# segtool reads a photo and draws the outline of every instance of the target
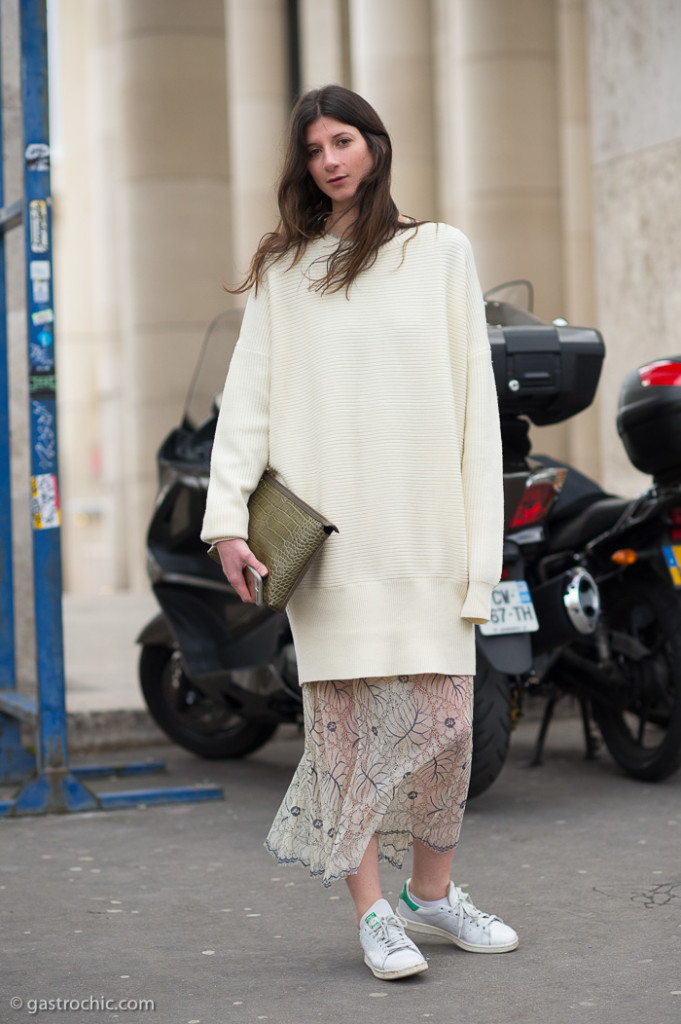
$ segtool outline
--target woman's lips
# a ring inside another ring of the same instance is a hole
[[[328,180],[328,185],[338,185],[345,181],[347,177],[346,175],[342,175]]]

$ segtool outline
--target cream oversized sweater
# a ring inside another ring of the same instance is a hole
[[[227,537],[248,537],[247,501],[267,465],[288,487],[334,522],[341,532],[331,535],[288,605],[301,682],[423,673],[464,674],[475,673],[474,622],[489,619],[491,591],[500,576],[503,527],[502,465],[498,410],[482,299],[470,245],[460,230],[430,223],[400,233],[382,246],[374,266],[360,275],[349,291],[321,294],[308,288],[311,280],[320,278],[339,239],[329,235],[310,243],[298,265],[283,260],[269,268],[257,294],[251,293],[227,376],[214,445],[202,539],[208,543]]]

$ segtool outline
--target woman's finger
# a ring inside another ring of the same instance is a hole
[[[237,572],[227,577],[229,582],[237,594],[244,603],[253,603],[246,583],[243,569],[239,572]]]
[[[227,541],[219,542],[217,546],[220,556],[224,574],[232,587],[244,603],[253,603],[245,576],[246,565],[252,566],[264,579],[268,574],[268,568],[258,560],[245,541],[241,539],[235,539]]]
[[[255,557],[251,551],[251,558],[244,564],[251,565],[264,579],[268,574],[268,570],[266,566]]]

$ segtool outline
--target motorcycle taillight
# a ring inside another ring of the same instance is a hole
[[[527,480],[523,494],[518,504],[508,527],[509,531],[528,527],[536,524],[545,518],[551,506],[561,490],[567,473],[564,468],[547,468],[531,475]]]
[[[671,533],[671,541],[678,544],[681,539],[681,506],[676,506],[668,509],[668,515],[672,526]]]
[[[675,360],[670,360],[659,360],[649,364],[640,367],[638,371],[642,387],[659,386],[681,386],[681,363]]]

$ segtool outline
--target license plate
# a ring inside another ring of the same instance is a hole
[[[669,545],[662,548],[665,559],[673,584],[675,588],[681,588],[681,546],[677,545]]]
[[[484,635],[493,635],[532,632],[538,630],[539,626],[529,589],[525,581],[520,580],[502,582],[493,589],[492,596],[490,621],[479,626],[480,632]]]

